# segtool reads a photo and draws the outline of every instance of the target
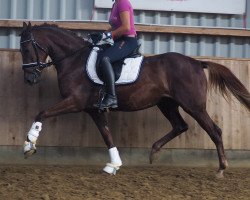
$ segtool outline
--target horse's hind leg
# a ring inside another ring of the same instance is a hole
[[[157,105],[163,114],[170,122],[173,128],[170,132],[153,144],[150,155],[150,163],[152,163],[154,154],[160,150],[162,146],[163,146],[174,138],[176,137],[187,130],[188,128],[188,126],[181,116],[178,109],[179,105],[173,100],[169,99],[164,99],[166,100],[163,100],[158,104]]]
[[[188,112],[200,125],[208,134],[216,146],[219,159],[219,168],[217,176],[220,178],[221,177],[223,177],[223,173],[226,168],[228,165],[225,154],[223,145],[222,136],[222,132],[220,128],[215,124],[208,114],[206,110],[207,109],[199,109],[201,110],[197,110],[189,112]]]

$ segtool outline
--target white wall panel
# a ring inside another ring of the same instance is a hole
[[[100,9],[94,8],[94,0],[0,0],[0,19],[18,19],[57,20],[90,20],[94,11],[94,20],[108,20],[109,13],[109,9]],[[178,25],[201,26],[233,27],[243,28],[243,24],[244,20],[242,15],[233,15],[211,14],[192,13],[170,12],[148,11],[135,11],[135,19],[137,23],[157,24],[170,25]],[[250,4],[248,0],[247,7],[247,23],[249,29],[250,27]]]
[[[131,0],[131,4],[132,4],[134,9],[137,10],[150,10],[163,11],[186,12],[190,12],[209,13],[232,14],[241,14],[245,13],[246,7],[246,0],[159,0],[155,1],[149,0]],[[99,0],[95,0],[95,6],[98,8],[111,8],[113,3],[111,1]]]
[[[250,58],[250,39],[246,38],[218,37],[199,36],[189,35],[155,34],[139,34],[139,40],[142,45],[141,49],[142,53],[147,53],[151,54],[160,53],[164,53],[170,51],[177,51],[184,54],[194,56],[216,56],[229,57]],[[107,21],[109,15],[110,9],[94,9],[94,0],[0,0],[0,19],[48,20],[94,20]],[[233,28],[238,28],[243,29],[244,21],[242,15],[188,13],[177,12],[141,11],[137,10],[135,13],[135,19],[136,23],[149,24],[188,26],[216,27]],[[19,48],[19,30],[0,29],[0,48]],[[250,0],[247,0],[247,28],[250,28]]]

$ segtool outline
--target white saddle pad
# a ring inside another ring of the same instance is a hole
[[[139,56],[141,57],[133,58],[126,58],[124,62],[124,64],[122,68],[121,75],[117,81],[114,83],[117,85],[127,84],[135,82],[139,75],[140,70],[142,61],[143,61],[143,56]],[[102,86],[103,82],[99,78],[96,71],[96,64],[98,53],[99,48],[98,47],[94,47],[89,56],[86,67],[86,70],[89,77],[94,83],[101,84]]]

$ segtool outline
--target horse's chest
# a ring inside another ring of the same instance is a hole
[[[72,92],[74,88],[73,84],[72,84],[67,81],[59,81],[58,84],[60,93],[62,97],[65,97],[70,96],[70,95]]]

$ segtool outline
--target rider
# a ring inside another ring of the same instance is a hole
[[[106,39],[110,38],[114,40],[114,45],[105,50],[102,55],[100,63],[101,67],[102,67],[103,77],[105,85],[105,92],[104,99],[102,100],[99,108],[102,110],[106,108],[111,108],[109,107],[116,108],[117,106],[117,99],[115,89],[115,78],[113,69],[111,63],[118,61],[123,58],[124,58],[133,52],[137,48],[138,44],[136,36],[136,32],[134,22],[134,15],[132,6],[129,0],[115,0],[111,12],[109,20],[111,27],[103,34]]]

